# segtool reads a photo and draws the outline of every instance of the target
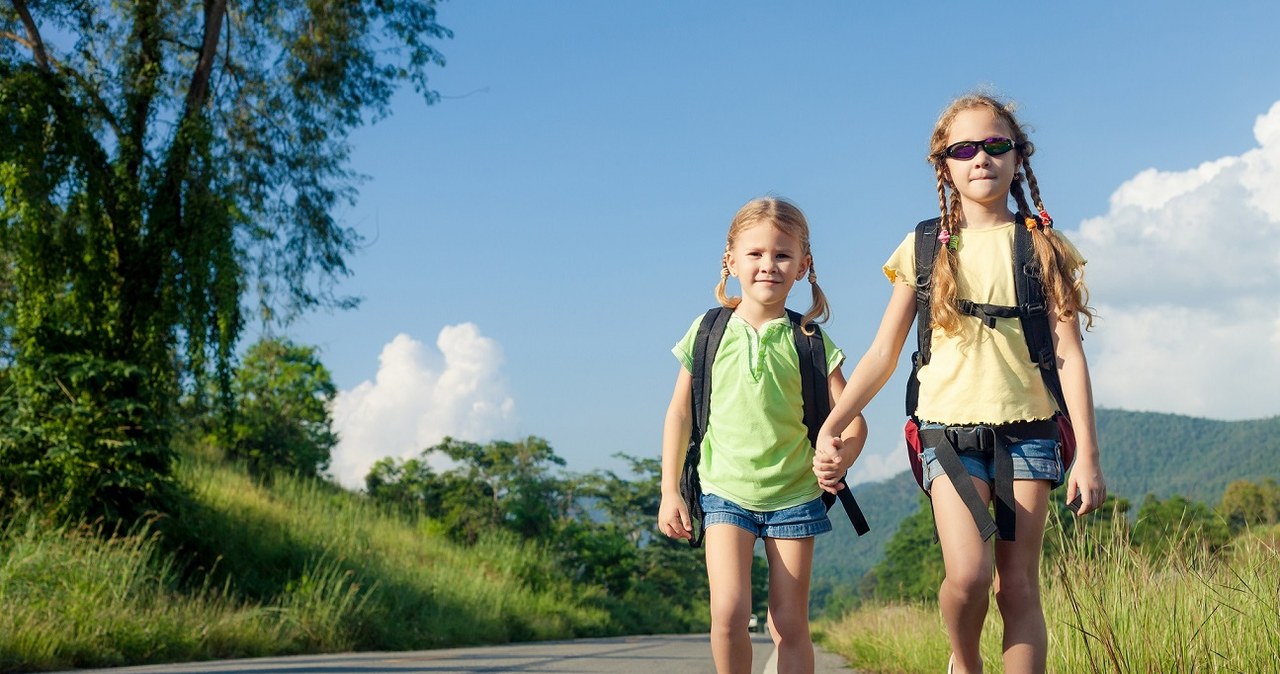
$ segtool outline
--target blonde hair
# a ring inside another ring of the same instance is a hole
[[[945,149],[951,126],[959,112],[975,109],[987,109],[1009,127],[1021,165],[1012,182],[1010,192],[1017,204],[1022,217],[1034,222],[1032,239],[1046,296],[1057,309],[1060,320],[1075,320],[1082,315],[1087,330],[1092,328],[1094,315],[1087,303],[1089,294],[1083,278],[1084,270],[1063,241],[1037,213],[1045,211],[1038,185],[1029,160],[1036,150],[1024,127],[1015,119],[1013,102],[1003,102],[989,94],[975,93],[955,99],[941,114],[934,127],[927,159],[935,168],[942,229],[955,236],[961,222],[961,202],[946,170]],[[955,334],[960,330],[959,313],[956,305],[958,264],[957,256],[943,244],[933,269],[931,299],[933,323],[947,334]],[[1032,199],[1029,203],[1023,187],[1024,175]]]
[[[716,298],[722,306],[732,309],[737,307],[741,301],[741,297],[730,297],[725,294],[729,270],[727,264],[728,255],[740,233],[758,224],[769,224],[797,240],[801,246],[801,256],[808,259],[808,279],[811,287],[812,305],[800,321],[805,334],[812,334],[809,323],[825,323],[830,317],[830,306],[818,283],[810,245],[810,229],[803,212],[794,204],[784,199],[773,197],[764,197],[751,200],[740,208],[730,224],[722,264],[720,280],[715,289]]]

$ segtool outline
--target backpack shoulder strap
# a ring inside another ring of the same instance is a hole
[[[792,326],[794,339],[798,355],[804,406],[804,419],[811,445],[816,443],[818,433],[830,412],[830,401],[827,383],[827,374],[825,345],[820,328],[815,324],[810,324],[813,334],[805,334],[802,323],[802,317],[798,312],[786,310]]]
[[[915,229],[914,253],[917,318],[916,322],[917,350],[912,357],[912,370],[908,380],[906,396],[906,415],[914,418],[918,400],[919,386],[917,376],[918,369],[929,362],[931,355],[932,320],[931,315],[931,287],[932,271],[940,243],[937,238],[940,230],[941,217],[918,222]]]
[[[1024,227],[1015,227],[1014,244],[1014,273],[1016,281],[1016,294],[1021,325],[1031,361],[1037,365],[1047,389],[1062,413],[1066,414],[1067,410],[1057,368],[1057,362],[1048,310],[1048,306],[1041,275],[1042,269],[1032,243],[1032,232]],[[1014,220],[1021,223],[1022,215]]]
[[[786,310],[792,326],[799,363],[803,399],[804,421],[807,428],[810,445],[816,446],[819,432],[831,410],[825,343],[821,330],[816,324],[809,324],[813,334],[805,334],[802,323],[802,316],[795,311]],[[838,494],[822,493],[822,500],[829,511],[837,499],[842,503],[856,533],[860,536],[869,532],[869,525],[843,477]]]
[[[731,309],[718,306],[707,311],[700,324],[694,342],[692,377],[692,400],[693,439],[700,441],[704,436],[708,425],[711,390],[711,367],[726,327],[728,319],[733,313]]]

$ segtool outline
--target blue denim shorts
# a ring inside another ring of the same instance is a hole
[[[820,497],[806,503],[777,511],[765,512],[749,510],[733,502],[713,494],[702,494],[701,503],[704,513],[704,529],[719,524],[730,524],[746,530],[760,538],[793,539],[807,538],[831,531],[832,527],[825,505]]]
[[[1014,480],[1049,480],[1054,488],[1063,483],[1064,473],[1056,439],[1032,439],[1008,445],[1012,459]],[[957,452],[968,473],[991,484],[994,478],[994,455],[974,450]],[[923,480],[924,489],[928,491],[934,479],[946,474],[936,457],[935,448],[929,447],[923,450],[924,471]],[[944,424],[925,424],[921,428],[943,428]]]

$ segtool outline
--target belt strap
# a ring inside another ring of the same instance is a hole
[[[934,448],[938,461],[972,516],[982,538],[987,541],[994,532],[1002,540],[1015,541],[1015,503],[1013,493],[1013,468],[1009,445],[1028,439],[1041,438],[1057,438],[1058,431],[1055,422],[1047,420],[1015,423],[996,426],[950,426],[943,428],[922,428],[920,432],[922,446]],[[994,485],[995,519],[989,513],[957,453],[974,450],[992,453],[995,468]]]

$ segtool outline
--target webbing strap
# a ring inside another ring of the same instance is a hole
[[[1055,420],[1042,420],[1010,423],[998,426],[966,426],[939,428],[921,428],[920,437],[922,447],[933,447],[940,464],[973,517],[984,540],[997,532],[1001,540],[1015,541],[1015,502],[1013,492],[1013,468],[1009,446],[1031,439],[1059,439],[1059,427]],[[994,490],[995,516],[993,521],[957,454],[962,451],[979,451],[992,454],[995,469]]]
[[[703,522],[704,515],[700,502],[701,490],[698,472],[701,444],[708,425],[711,390],[710,366],[713,362],[732,310],[722,307],[711,308],[704,316],[695,337],[692,370],[692,389],[691,402],[693,423],[681,477],[681,490],[697,533],[690,539],[690,547],[700,547],[705,533]]]
[[[830,399],[826,376],[827,372],[825,346],[820,329],[815,325],[808,326],[813,330],[813,334],[805,334],[802,325],[802,316],[796,312],[787,310],[792,325],[794,338],[799,358],[804,407],[804,418],[811,446],[816,446],[818,433],[830,412]],[[829,512],[838,498],[856,532],[860,536],[869,531],[869,526],[846,481],[842,475],[836,495],[823,491],[822,501]]]
[[[928,363],[931,355],[932,320],[931,313],[931,283],[932,271],[939,244],[937,237],[940,230],[941,217],[919,222],[915,231],[914,248],[917,318],[916,322],[917,350],[912,356],[912,370],[908,379],[906,395],[906,416],[914,418],[918,403],[919,384],[917,375],[919,368]]]

